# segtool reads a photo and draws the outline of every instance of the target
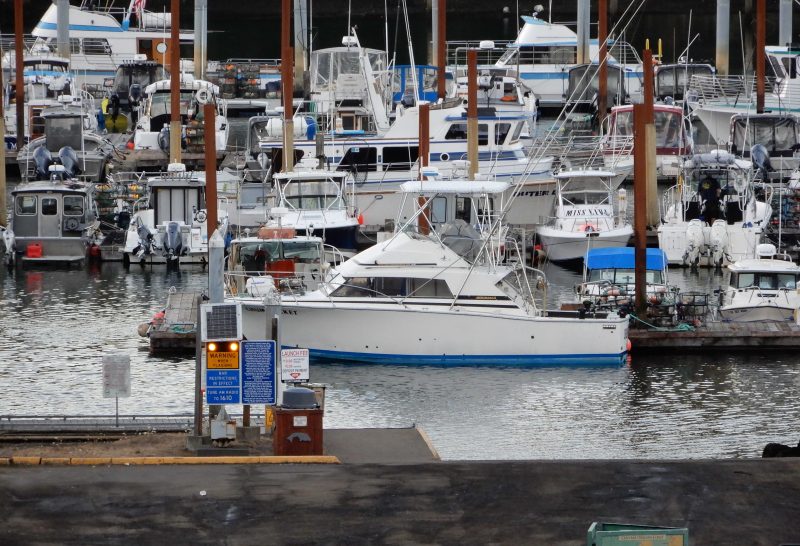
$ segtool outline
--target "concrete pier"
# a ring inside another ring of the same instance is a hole
[[[800,542],[800,529],[797,525],[797,500],[800,496],[800,459],[712,461],[554,461],[464,462],[417,464],[114,466],[0,466],[0,492],[6,524],[0,530],[2,544],[107,544],[111,543],[238,544],[521,544],[561,546],[585,544],[586,530],[593,521],[688,527],[691,544],[767,546]]]

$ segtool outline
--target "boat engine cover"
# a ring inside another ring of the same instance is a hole
[[[182,233],[181,235],[180,224],[174,221],[167,224],[165,249],[168,255],[176,257],[182,255],[183,248]]]

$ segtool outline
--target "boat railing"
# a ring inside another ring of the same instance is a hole
[[[740,76],[725,76],[696,74],[691,77],[689,84],[689,93],[695,97],[699,103],[712,102],[721,102],[727,105],[733,105],[747,103],[751,101],[755,94],[755,78]],[[772,92],[775,86],[775,78],[766,78],[766,92]]]
[[[556,158],[554,165],[554,170],[586,168],[593,169],[605,167],[604,148],[604,141],[601,136],[569,134],[561,136],[552,137],[545,142],[534,141],[531,148],[535,154],[545,153]],[[620,142],[614,152],[614,164],[629,157],[632,153],[633,141],[632,136],[629,140]],[[545,151],[541,152],[542,145],[548,147]]]
[[[446,41],[447,61],[447,65],[466,66],[467,62],[467,51],[473,49],[477,51],[477,63],[480,65],[493,65],[502,57],[509,45],[515,42],[512,40],[493,40],[494,48],[490,49],[480,49],[481,42],[472,40]]]
[[[0,33],[0,47],[4,55],[7,54],[13,54],[16,48],[15,37],[15,33]],[[27,54],[31,51],[37,39],[37,37],[30,34],[23,34],[23,48]],[[13,70],[13,62],[9,68]],[[8,56],[9,60],[11,59],[11,55]]]

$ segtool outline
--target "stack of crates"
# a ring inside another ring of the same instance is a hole
[[[231,99],[236,98],[237,84],[237,66],[233,63],[229,62],[224,65],[221,74],[219,81],[220,91],[222,98],[227,99]]]
[[[186,151],[190,153],[203,153],[205,149],[204,144],[204,125],[202,120],[193,119],[186,125]]]
[[[237,75],[238,91],[237,96],[241,98],[246,98],[251,99],[260,97],[260,72],[261,68],[258,63],[248,62],[244,62],[239,65]]]

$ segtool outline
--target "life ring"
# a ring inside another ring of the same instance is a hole
[[[196,222],[201,223],[205,222],[207,218],[207,214],[205,210],[200,210],[198,211],[197,211],[194,218]]]
[[[201,105],[207,104],[211,102],[212,96],[210,91],[206,86],[205,88],[201,88],[196,91],[195,96],[196,101]]]
[[[591,224],[586,224],[583,229],[584,232],[592,232],[596,231],[596,227]]]
[[[67,231],[78,231],[80,227],[80,221],[76,218],[67,218],[64,222],[64,229]]]
[[[515,97],[511,95],[504,95],[500,100],[503,102],[512,102],[516,100],[516,97]]]

